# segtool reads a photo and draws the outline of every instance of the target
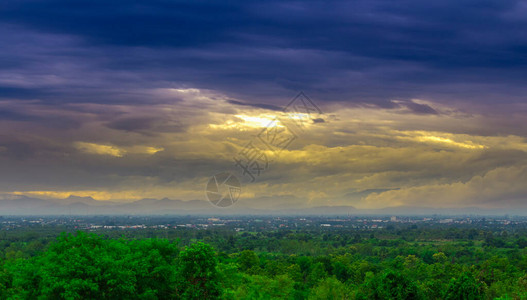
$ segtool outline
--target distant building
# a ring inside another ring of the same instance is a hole
[[[442,219],[444,220],[440,220],[439,223],[443,224],[448,223],[452,223],[453,221],[453,219]]]

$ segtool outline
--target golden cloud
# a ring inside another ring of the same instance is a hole
[[[77,149],[83,152],[90,154],[103,155],[107,155],[115,157],[122,157],[125,155],[126,151],[115,146],[84,142],[76,142],[74,145]]]
[[[251,198],[294,195],[312,205],[323,204],[352,204],[359,207],[373,207],[425,203],[432,205],[462,205],[475,203],[473,199],[497,200],[509,197],[508,189],[521,193],[522,173],[513,167],[527,165],[527,141],[508,127],[496,129],[500,121],[475,113],[469,114],[425,100],[415,103],[425,103],[435,110],[437,114],[413,114],[407,109],[386,109],[372,106],[326,105],[324,122],[311,122],[292,144],[278,155],[270,150],[263,151],[271,160],[268,168],[255,182],[244,186],[242,197]],[[71,178],[64,174],[85,172],[85,166],[97,180],[82,182],[78,191],[71,187],[40,188],[32,192],[33,182],[26,188],[16,188],[17,192],[50,197],[89,196],[99,199],[136,199],[144,197],[168,197],[186,200],[203,199],[203,188],[208,178],[219,171],[231,171],[243,179],[243,174],[234,165],[233,158],[261,130],[269,125],[280,112],[249,106],[231,104],[225,95],[196,89],[162,89],[155,91],[154,96],[179,99],[173,103],[163,103],[141,108],[125,105],[114,106],[94,105],[80,107],[84,114],[76,113],[86,124],[67,132],[42,130],[33,136],[17,136],[22,142],[36,140],[50,145],[35,147],[41,161],[49,161],[62,173],[62,178]],[[105,126],[117,113],[129,119],[156,119],[155,127],[146,127],[139,132],[116,130]],[[13,153],[9,145],[1,144],[0,151],[3,155]],[[118,186],[102,187],[95,182],[117,181]],[[494,189],[477,189],[478,178],[484,178],[484,185]],[[81,140],[73,143],[75,152],[69,153],[73,139]],[[100,157],[116,158],[101,163]],[[173,124],[181,125],[182,130],[173,130]],[[74,157],[75,170],[69,169]],[[66,164],[59,159],[70,156]],[[78,152],[92,155],[74,156]],[[0,134],[8,135],[7,131],[0,129]],[[19,162],[12,159],[11,164],[15,166]],[[57,116],[67,112],[56,111]],[[34,106],[31,111],[39,113]]]

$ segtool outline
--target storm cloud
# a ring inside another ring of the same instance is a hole
[[[527,71],[527,2],[518,0],[422,1],[413,0],[309,1],[249,1],[227,2],[195,1],[99,1],[32,0],[4,2],[0,8],[0,191],[87,196],[124,201],[144,197],[201,198],[203,184],[215,172],[233,168],[233,157],[300,91],[304,91],[326,114],[311,117],[308,128],[256,183],[245,188],[243,197],[299,197],[314,205],[330,203],[372,207],[419,203],[422,196],[435,203],[475,205],[479,198],[484,206],[495,207],[498,199],[518,206],[527,194],[520,184],[525,177],[526,161],[527,107],[525,103]],[[479,194],[478,183],[494,187],[496,191]],[[501,184],[499,178],[506,178],[509,184]],[[452,200],[440,202],[441,195]]]

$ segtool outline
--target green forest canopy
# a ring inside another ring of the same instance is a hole
[[[527,297],[527,262],[524,239],[510,236],[499,237],[489,236],[480,240],[431,242],[408,242],[400,239],[382,240],[374,237],[364,238],[358,235],[336,246],[334,242],[340,237],[288,233],[278,251],[235,250],[216,252],[211,245],[201,242],[191,243],[187,246],[180,246],[177,241],[154,238],[131,239],[106,237],[92,233],[77,232],[76,234],[63,234],[55,241],[37,251],[33,243],[22,242],[17,249],[10,247],[4,249],[0,277],[0,298],[5,299],[491,299],[500,297],[507,299]],[[251,235],[245,234],[238,240],[213,242],[223,244],[220,248],[229,249],[228,244],[250,243]],[[306,247],[316,248],[316,254],[306,253]]]

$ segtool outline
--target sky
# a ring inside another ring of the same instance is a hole
[[[361,209],[400,206],[510,208],[527,209],[527,1],[493,0],[396,1],[380,0],[348,1],[109,1],[3,1],[0,7],[0,198],[9,199],[22,195],[44,198],[91,197],[95,199],[127,202],[144,198],[206,200],[205,188],[210,177],[228,171],[238,177],[243,185],[238,203],[299,206],[350,205]],[[280,151],[262,150],[267,159],[266,168],[252,180],[234,161],[263,132],[272,129],[297,131],[294,140]],[[282,110],[301,91],[321,110],[296,115],[304,125],[299,129],[273,123],[274,118],[292,118]]]

